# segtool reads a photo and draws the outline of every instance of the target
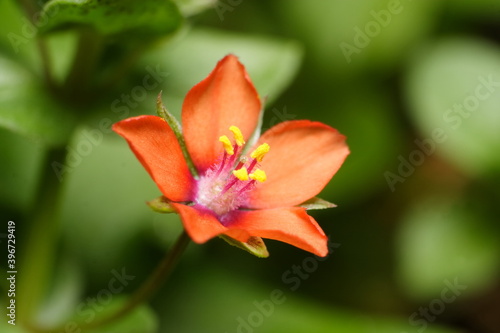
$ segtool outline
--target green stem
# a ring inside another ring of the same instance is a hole
[[[55,252],[58,236],[58,227],[59,199],[62,188],[61,183],[50,165],[54,161],[65,161],[65,148],[57,148],[48,152],[42,173],[34,207],[30,214],[33,218],[28,228],[27,239],[22,243],[26,245],[19,262],[18,315],[19,321],[27,325],[32,321],[45,295],[54,263]]]
[[[106,325],[119,319],[127,315],[139,305],[146,301],[165,281],[172,272],[178,260],[186,248],[190,241],[190,238],[184,230],[172,248],[158,265],[155,270],[150,276],[128,301],[122,308],[110,315],[94,322],[81,326],[83,330],[92,328],[92,329]]]
[[[88,101],[91,84],[91,80],[95,74],[95,70],[98,64],[103,48],[103,41],[101,36],[96,32],[90,29],[82,29],[81,28],[76,53],[71,68],[65,82],[66,96],[73,104],[79,104]]]
[[[168,279],[180,257],[190,242],[190,238],[184,230],[171,249],[157,266],[154,272],[149,277],[123,306],[114,312],[93,322],[87,323],[79,323],[78,327],[80,332],[84,332],[88,330],[94,329],[108,325],[124,317],[144,302],[149,299],[154,292],[159,289],[162,284]],[[31,325],[26,328],[35,333],[44,333],[61,332],[67,328],[63,326],[57,328],[43,329]]]
[[[143,53],[146,48],[142,44],[141,47],[130,48],[125,50],[124,54],[115,66],[109,70],[101,80],[100,86],[102,91],[108,91],[118,85],[122,81],[125,76],[129,74],[131,68],[137,61]]]

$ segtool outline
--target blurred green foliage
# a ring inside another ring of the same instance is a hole
[[[28,315],[41,327],[71,324],[85,320],[82,310],[101,316],[122,302],[143,282],[182,230],[178,216],[152,213],[145,203],[160,193],[123,140],[109,130],[112,123],[134,115],[154,113],[156,95],[162,90],[166,107],[178,117],[185,93],[205,76],[224,55],[234,52],[245,65],[266,105],[264,129],[284,120],[305,118],[325,122],[347,136],[351,154],[321,196],[339,207],[313,213],[335,246],[328,259],[321,261],[285,244],[266,242],[271,256],[262,261],[219,240],[190,246],[171,279],[154,298],[118,323],[91,332],[376,332],[499,332],[500,328],[500,227],[498,223],[500,195],[500,3],[494,0],[426,1],[397,0],[321,1],[166,0],[130,1],[4,1],[0,1],[0,220],[16,222],[19,271],[26,274],[18,282],[19,316]],[[124,269],[135,278],[109,300],[103,298],[115,271]],[[8,325],[4,317],[0,322],[1,332],[30,332],[21,326]],[[1,306],[5,306],[7,283],[1,281]],[[47,200],[54,189],[58,202]],[[97,306],[89,305],[88,299],[97,298]],[[29,303],[39,296],[40,304]]]

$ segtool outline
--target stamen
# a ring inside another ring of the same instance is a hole
[[[253,159],[248,167],[248,172],[252,172],[253,168],[257,165],[257,160],[255,159]]]
[[[266,173],[263,170],[259,169],[258,169],[249,175],[249,177],[250,179],[255,180],[259,182],[263,182],[266,181],[267,177]]]
[[[235,166],[234,165],[234,170],[237,170],[243,167],[246,162],[247,162],[247,158],[245,157],[241,157],[240,159],[234,162]],[[247,170],[248,172],[248,169]]]
[[[219,140],[223,145],[224,148],[227,153],[227,154],[232,155],[234,154],[234,150],[232,145],[228,137],[224,135],[219,138]]]
[[[249,189],[255,185],[256,181],[257,180],[253,180],[249,182],[237,192],[241,195],[247,191]]]
[[[228,155],[226,151],[225,151],[223,155],[222,161],[221,162],[219,168],[216,173],[216,176],[219,176],[223,169],[224,169],[226,160],[227,159],[227,155]]]
[[[251,153],[250,157],[258,161],[259,162],[261,162],[265,155],[269,152],[270,148],[270,146],[266,143],[264,143],[259,146]]]
[[[246,168],[244,166],[243,168],[236,170],[233,171],[233,175],[238,179],[242,181],[247,181],[249,178],[249,176]]]
[[[245,142],[241,131],[238,127],[234,126],[231,126],[229,129],[233,134],[237,145],[241,147],[242,146],[246,143]]]
[[[228,161],[229,164],[233,164],[236,159],[238,158],[239,150],[239,146],[235,144],[236,145],[233,145],[234,156],[233,154]]]

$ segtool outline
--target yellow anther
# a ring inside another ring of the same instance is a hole
[[[245,142],[241,131],[238,127],[234,126],[232,126],[228,129],[233,133],[236,144],[241,147]]]
[[[247,181],[249,178],[249,176],[246,168],[244,167],[241,168],[233,171],[233,175],[237,178],[242,181]]]
[[[266,143],[264,143],[257,147],[251,154],[251,158],[255,159],[259,162],[261,162],[266,154],[269,152],[270,148],[270,146]]]
[[[228,137],[224,135],[219,138],[219,140],[223,145],[224,148],[227,153],[227,154],[232,155],[234,154],[234,150],[232,145]]]
[[[263,182],[266,181],[267,177],[265,172],[264,171],[260,169],[256,169],[254,172],[249,175],[250,179],[255,180],[259,182]]]

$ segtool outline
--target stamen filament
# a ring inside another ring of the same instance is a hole
[[[224,194],[239,181],[239,179],[233,176],[234,180],[233,178],[223,189],[219,194],[217,197],[219,197]]]
[[[247,161],[247,158],[245,157],[241,157],[239,160],[234,162],[235,165],[234,166],[233,170],[236,170],[242,168]]]
[[[225,165],[225,162],[227,158],[227,154],[228,155],[226,151],[224,151],[224,152],[221,164],[217,172],[216,171],[216,176],[219,176],[223,169]]]
[[[220,193],[221,196],[225,193],[233,186],[239,181],[245,181],[249,180],[249,176],[246,168],[242,166],[242,168],[234,170],[231,175],[233,178],[224,188]]]
[[[257,162],[256,158],[255,160],[254,158],[248,167],[248,172],[252,172],[253,168],[256,166]]]
[[[238,193],[243,193],[250,187],[254,185],[255,185],[256,181],[257,180],[253,180],[251,181],[238,191]]]
[[[238,156],[239,151],[238,153],[239,148],[238,150],[239,147],[235,144],[234,146],[233,144],[233,151],[234,153],[231,157],[229,161],[229,164],[234,163],[234,161]]]

